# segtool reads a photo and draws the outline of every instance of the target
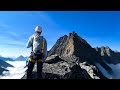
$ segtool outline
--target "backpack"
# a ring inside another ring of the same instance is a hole
[[[44,53],[44,37],[42,35],[42,47],[41,52]],[[35,42],[40,42],[40,39],[35,39],[35,37],[36,33],[33,38],[33,40],[37,41]],[[33,45],[32,47],[32,53],[33,51]]]

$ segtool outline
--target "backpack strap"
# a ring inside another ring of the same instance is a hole
[[[33,52],[33,43],[32,45],[31,52]],[[34,33],[33,39],[34,41],[35,35]]]
[[[44,53],[44,37],[42,35],[42,48],[41,52]]]
[[[33,35],[33,41],[35,38],[36,34]],[[32,48],[31,49],[33,53],[33,43],[32,45]]]

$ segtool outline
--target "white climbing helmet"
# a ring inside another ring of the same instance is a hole
[[[42,27],[40,26],[36,26],[35,31],[35,32],[39,31],[37,32],[42,32]]]

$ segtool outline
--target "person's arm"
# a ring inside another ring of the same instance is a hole
[[[31,47],[33,44],[33,37],[34,39],[33,34],[29,39],[26,45],[27,48]]]
[[[46,60],[47,56],[47,42],[45,38],[44,39],[44,60]]]

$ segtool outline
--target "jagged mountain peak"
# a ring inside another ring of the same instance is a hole
[[[20,55],[19,57],[25,57],[21,55]]]
[[[106,49],[110,49],[110,47],[108,46],[102,46],[99,48]]]
[[[56,54],[59,56],[64,57],[69,57],[74,56],[79,57],[79,60],[80,58],[82,62],[82,60],[91,59],[91,61],[94,55],[95,58],[94,58],[97,62],[96,58],[97,59],[97,55],[95,49],[90,46],[87,42],[87,41],[80,37],[80,35],[79,37],[77,33],[73,31],[74,32],[69,33],[68,37],[67,35],[63,35],[65,36],[59,38],[55,44],[50,50],[48,54],[48,56],[50,56]]]
[[[72,32],[71,33],[70,31],[69,36],[74,36],[78,34],[74,31]]]
[[[25,57],[21,55],[14,60],[16,60],[20,61],[18,60],[22,61],[25,61],[26,59],[26,57]]]

